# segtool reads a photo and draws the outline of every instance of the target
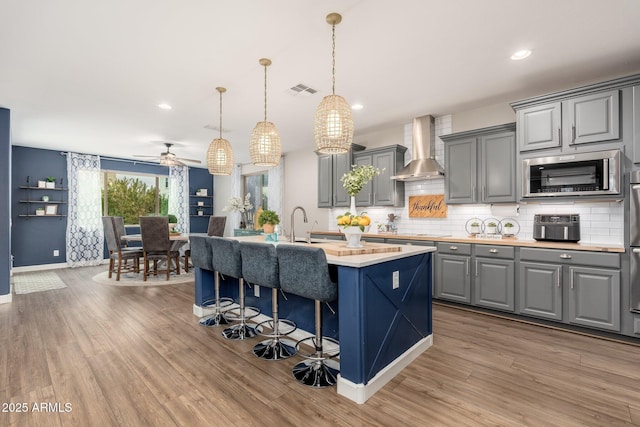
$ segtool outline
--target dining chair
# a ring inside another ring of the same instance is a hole
[[[227,216],[210,216],[208,226],[207,232],[208,236],[223,237]],[[189,259],[191,256],[191,250],[187,249],[184,253],[184,266],[185,272],[189,273]]]
[[[154,274],[158,274],[158,261],[162,260],[166,261],[166,280],[169,280],[171,270],[174,270],[178,276],[180,273],[180,255],[178,251],[172,251],[168,223],[168,218],[164,216],[144,216],[140,218],[140,226],[142,242],[144,275],[144,281],[146,281],[149,274],[149,261],[154,261]],[[175,269],[171,267],[172,259],[175,263]]]
[[[138,248],[124,248],[119,244],[120,240],[116,231],[116,226],[111,215],[102,217],[104,233],[110,260],[109,265],[109,272],[108,277],[112,279],[112,274],[116,269],[116,281],[120,281],[121,273],[132,271],[139,272],[139,261],[143,254],[142,250]],[[130,267],[125,263],[129,260],[133,260],[133,265]]]
[[[122,237],[126,235],[125,223],[124,222],[123,217],[119,216],[111,216],[114,225],[117,241],[119,242],[121,247],[125,248],[128,247],[128,242],[122,240]]]

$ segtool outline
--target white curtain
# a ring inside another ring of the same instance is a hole
[[[242,178],[241,173],[242,167],[240,164],[236,164],[233,169],[231,177],[231,197],[236,197],[241,198],[243,201],[244,199],[242,192]],[[241,219],[241,214],[238,212],[231,212],[229,216],[232,231],[233,230],[239,228]]]
[[[171,166],[169,169],[169,196],[168,205],[169,213],[174,214],[177,218],[177,224],[176,228],[180,231],[186,233],[190,232],[189,201],[189,168],[186,166]]]
[[[282,220],[284,204],[283,195],[284,197],[284,157],[281,157],[278,166],[270,168],[268,171],[268,208],[278,213]]]
[[[67,177],[69,185],[69,199],[66,238],[66,244],[67,264],[71,267],[88,266],[101,264],[104,257],[104,239],[102,219],[101,175],[99,156],[83,155],[69,152],[67,158]]]

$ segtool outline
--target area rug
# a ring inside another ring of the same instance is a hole
[[[120,281],[116,281],[116,274],[114,273],[110,279],[108,276],[108,271],[105,271],[96,275],[92,279],[93,281],[102,284],[116,286],[156,286],[180,284],[194,283],[194,277],[193,270],[190,270],[189,274],[182,271],[180,275],[171,274],[169,279],[167,282],[165,274],[161,274],[158,276],[149,276],[146,282],[143,279],[143,274],[133,272],[121,274]]]
[[[64,288],[68,287],[54,271],[37,271],[35,272],[18,273],[13,276],[13,287],[15,294],[26,294]]]

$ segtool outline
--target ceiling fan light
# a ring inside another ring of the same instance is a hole
[[[233,161],[234,161],[232,148],[230,143],[226,139],[216,138],[210,144],[207,151],[207,165],[209,173],[213,175],[231,175],[233,168]]]
[[[354,129],[353,118],[350,106],[342,96],[336,95],[329,95],[324,97],[317,109],[314,124],[314,131],[316,151],[325,154],[331,154],[346,153],[350,148],[353,138]]]
[[[257,123],[252,132],[250,143],[250,155],[252,163],[257,166],[265,166],[272,167],[278,165],[281,157],[281,143],[279,134],[277,128],[272,122],[264,121]]]

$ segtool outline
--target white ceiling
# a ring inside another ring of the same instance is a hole
[[[131,158],[136,154],[155,155],[165,149],[159,139],[180,142],[173,150],[178,156],[203,160],[209,143],[219,133],[204,126],[218,126],[218,96],[215,86],[224,86],[223,136],[233,145],[236,162],[249,162],[248,143],[252,128],[263,119],[263,70],[257,61],[264,56],[274,61],[268,72],[268,117],[280,130],[284,152],[313,148],[313,114],[322,97],[331,91],[331,28],[324,20],[329,12],[341,13],[344,21],[336,27],[336,92],[352,103],[362,103],[365,109],[354,112],[356,134],[410,122],[411,117],[427,114],[445,114],[524,98],[607,78],[640,73],[640,0],[394,0],[270,0],[221,1],[209,0],[115,0],[99,2],[95,0],[26,1],[3,0],[0,30],[0,106],[12,109],[12,144]],[[320,91],[311,97],[291,96],[287,90],[300,82]],[[533,55],[524,61],[511,61],[508,56],[522,48],[533,49]],[[174,106],[169,112],[156,107],[163,101]]]

